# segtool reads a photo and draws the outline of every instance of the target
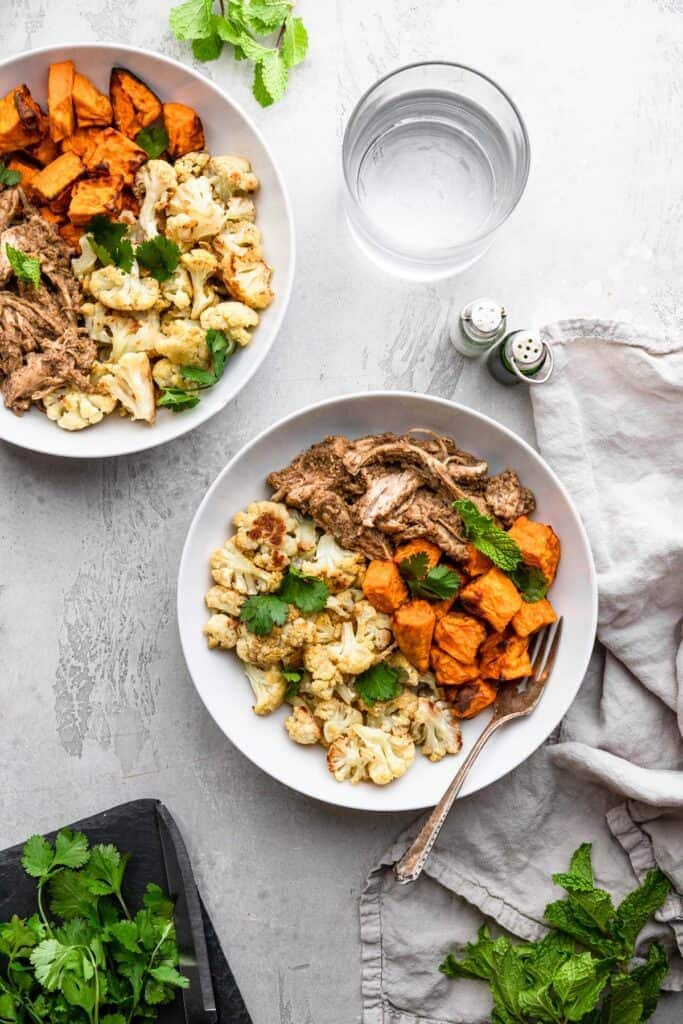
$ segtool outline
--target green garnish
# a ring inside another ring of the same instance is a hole
[[[522,560],[522,554],[515,540],[505,531],[495,524],[491,517],[481,513],[471,500],[458,500],[453,503],[453,507],[461,517],[465,533],[469,541],[503,571],[510,572],[516,568]]]
[[[158,121],[142,129],[135,138],[135,142],[148,154],[149,158],[154,159],[158,158],[167,150],[169,143],[169,137],[163,121]]]
[[[444,960],[439,969],[450,978],[477,978],[489,982],[494,1003],[492,1024],[640,1024],[650,1019],[658,1003],[661,985],[668,970],[668,957],[656,942],[650,946],[645,964],[625,973],[634,953],[636,938],[653,913],[661,907],[671,888],[667,878],[658,870],[648,872],[642,885],[615,907],[609,893],[595,886],[591,862],[591,844],[582,844],[573,855],[569,872],[553,875],[553,881],[567,891],[567,898],[548,905],[544,917],[553,930],[539,941],[514,945],[505,935],[493,940],[486,924],[479,930],[477,942],[469,943],[461,960],[451,953]]]
[[[301,611],[305,613],[315,613],[320,611],[324,608],[329,596],[329,589],[324,581],[312,576],[307,576],[301,573],[295,567],[290,567],[277,593],[285,601],[296,606]]]
[[[283,670],[283,676],[288,685],[285,694],[285,700],[290,703],[298,696],[303,676],[303,672],[299,670]]]
[[[0,160],[0,183],[8,187],[14,186],[20,183],[22,176],[21,172],[13,169],[8,168],[4,162]]]
[[[260,636],[270,633],[274,627],[283,625],[287,620],[289,612],[289,604],[275,594],[252,595],[244,603],[240,611],[240,619],[246,626],[249,631]]]
[[[73,1024],[128,1024],[135,1021],[158,1019],[160,1005],[171,1003],[178,988],[188,988],[189,982],[178,970],[178,955],[173,922],[173,904],[157,884],[147,884],[140,909],[133,915],[121,891],[128,858],[110,844],[90,847],[85,834],[64,829],[58,833],[54,845],[40,836],[32,836],[23,847],[22,867],[37,883],[37,912],[25,919],[15,916],[0,925],[0,1020],[20,1024],[53,1024],[58,1021]]]
[[[134,258],[133,248],[127,237],[128,229],[126,224],[110,221],[104,214],[98,214],[90,222],[87,229],[89,233],[89,241],[100,262],[105,266],[114,264],[129,274],[132,269]]]
[[[403,689],[407,674],[404,669],[392,667],[385,662],[381,661],[356,677],[354,681],[354,686],[358,694],[367,706],[373,706],[376,701],[382,702],[391,700],[400,695]]]
[[[149,270],[152,277],[161,282],[168,280],[173,274],[179,264],[181,252],[178,246],[161,234],[156,236],[140,244],[135,251],[135,257],[139,265]]]
[[[520,592],[524,602],[531,603],[542,600],[546,596],[549,586],[548,582],[542,571],[535,566],[520,563],[517,568],[508,574],[510,578]]]
[[[293,15],[294,0],[231,0],[226,4],[220,0],[216,12],[214,0],[189,0],[171,9],[169,21],[171,30],[178,40],[191,41],[193,55],[198,61],[218,60],[226,45],[231,46],[235,60],[248,60],[253,63],[254,73],[252,89],[254,96],[263,107],[269,106],[284,95],[288,82],[289,71],[304,60],[308,47],[308,35],[302,19]],[[258,37],[268,41],[269,45],[258,41]]]
[[[41,275],[41,263],[40,258],[31,256],[12,246],[8,243],[5,243],[5,250],[8,260],[17,279],[21,281],[32,285],[38,287]]]
[[[163,389],[161,394],[157,401],[158,406],[168,408],[175,412],[181,412],[194,407],[199,403],[199,395],[185,390],[181,388],[174,387]]]
[[[330,593],[325,582],[314,577],[307,576],[290,566],[277,592],[273,594],[257,595],[248,598],[241,608],[240,617],[250,631],[259,635],[264,635],[272,631],[275,626],[283,625],[289,615],[289,606],[293,605],[306,614],[318,612],[324,608]]]
[[[440,600],[447,599],[457,593],[461,583],[461,579],[458,573],[446,566],[437,566],[430,568],[427,554],[423,552],[418,552],[403,560],[399,564],[399,569],[410,590],[412,597],[433,600]]]
[[[210,352],[212,359],[215,381],[219,380],[222,376],[226,363],[235,351],[236,347],[236,343],[232,338],[228,338],[223,331],[213,329],[209,329],[206,333],[206,342]]]
[[[212,358],[213,370],[207,370],[201,367],[189,366],[180,367],[180,372],[183,377],[196,385],[195,389],[175,387],[163,389],[156,405],[167,407],[178,413],[196,406],[200,400],[198,392],[216,384],[223,374],[227,361],[236,349],[236,343],[221,331],[210,329],[206,332],[206,341]]]

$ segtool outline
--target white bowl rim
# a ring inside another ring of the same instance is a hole
[[[519,435],[492,417],[461,403],[419,392],[386,389],[356,392],[331,397],[315,402],[288,414],[264,429],[236,452],[209,487],[198,507],[189,526],[179,564],[176,603],[180,641],[188,672],[204,706],[225,737],[250,761],[276,781],[321,803],[357,810],[385,813],[422,810],[433,804],[417,804],[411,799],[403,806],[393,802],[391,807],[362,808],[348,791],[359,787],[339,785],[339,799],[331,803],[309,790],[293,786],[285,777],[258,764],[243,748],[238,739],[227,735],[203,699],[190,669],[189,654],[182,626],[181,597],[181,582],[185,573],[191,543],[204,509],[209,503],[225,476],[232,470],[233,466],[269,435],[318,410],[337,404],[350,403],[362,399],[394,397],[398,400],[419,398],[431,404],[462,412],[483,423],[492,424],[524,449],[535,460],[540,463],[562,495],[575,518],[587,559],[591,606],[590,613],[590,635],[593,641],[597,630],[598,610],[597,575],[591,547],[583,522],[569,493],[555,472],[537,450]],[[566,700],[559,702],[559,713],[551,728],[525,756],[491,782],[466,792],[468,797],[500,780],[531,757],[542,745],[564,717],[581,687],[591,657],[593,642],[587,647],[583,662],[577,668],[577,684]]]
[[[263,135],[241,105],[211,80],[187,64],[154,50],[112,42],[83,40],[76,42],[69,41],[24,50],[0,61],[0,71],[20,60],[29,57],[38,57],[59,51],[93,49],[136,54],[168,64],[203,82],[240,115],[263,147],[270,161],[283,198],[289,233],[289,266],[283,288],[278,290],[275,317],[272,325],[270,342],[261,348],[248,377],[241,383],[230,387],[228,377],[221,404],[215,410],[199,405],[195,410],[191,424],[184,427],[181,417],[178,427],[162,440],[154,438],[154,426],[146,433],[131,431],[131,442],[119,451],[96,455],[77,452],[54,452],[48,444],[24,443],[17,437],[7,438],[0,434],[0,440],[16,447],[57,458],[95,460],[133,454],[167,444],[188,433],[225,409],[228,404],[254,377],[271,351],[280,331],[292,295],[296,258],[296,240],[294,219],[289,192],[277,162]]]

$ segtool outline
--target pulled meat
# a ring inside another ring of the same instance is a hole
[[[458,448],[452,439],[418,429],[405,435],[385,434],[352,440],[341,436],[331,436],[300,454],[290,465],[269,475],[268,482],[275,490],[273,500],[282,501],[310,516],[344,547],[361,551],[372,559],[392,556],[393,545],[420,537],[428,538],[453,560],[463,563],[469,554],[460,516],[452,508],[455,499],[471,500],[480,510],[507,525],[517,516],[534,509],[533,494],[521,485],[513,470],[489,478],[487,463]]]
[[[52,225],[45,220],[27,203],[19,189],[11,188],[0,193],[0,384],[6,406],[19,415],[55,389],[68,384],[89,389],[89,374],[97,354],[95,345],[83,328],[78,327],[78,313],[82,299],[80,286],[71,269],[69,248]],[[41,262],[41,284],[37,287],[16,281],[5,250],[7,244],[28,255],[39,257]]]

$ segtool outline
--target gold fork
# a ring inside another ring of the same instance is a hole
[[[534,640],[530,657],[532,668],[531,674],[520,681],[501,684],[493,708],[493,716],[472,747],[444,795],[407,851],[395,865],[394,870],[399,883],[404,884],[415,881],[420,876],[436,840],[456,798],[462,787],[472,766],[488,740],[500,727],[514,719],[527,716],[536,708],[543,694],[545,685],[554,663],[562,631],[562,619],[560,618],[539,632]]]

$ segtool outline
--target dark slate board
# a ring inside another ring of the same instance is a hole
[[[131,905],[138,907],[147,882],[155,881],[168,891],[168,881],[164,867],[157,821],[158,800],[144,799],[120,805],[72,824],[68,827],[83,831],[92,843],[113,843],[121,850],[133,853],[124,879],[124,894]],[[213,981],[218,1021],[222,1024],[252,1024],[236,983],[203,903],[202,912]],[[35,911],[35,883],[24,873],[20,863],[22,844],[0,852],[0,921],[7,920],[14,913],[26,917]],[[180,998],[175,1003],[163,1008],[159,1018],[159,1024],[186,1024]],[[54,839],[55,832],[46,837]]]

